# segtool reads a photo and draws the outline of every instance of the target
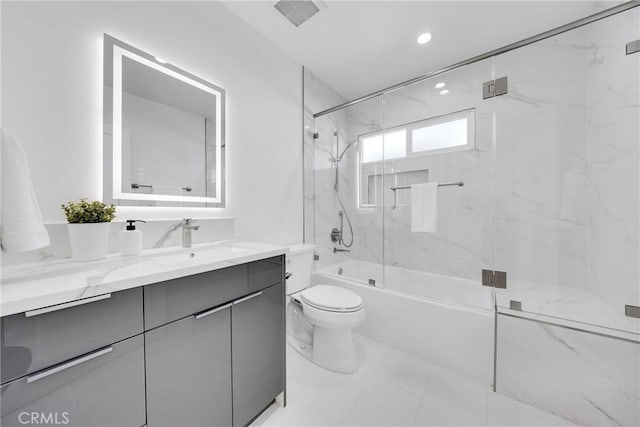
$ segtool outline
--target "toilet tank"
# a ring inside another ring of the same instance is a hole
[[[300,244],[289,247],[289,252],[286,256],[286,271],[289,277],[286,281],[286,294],[289,295],[302,290],[309,286],[311,281],[311,275],[313,267],[313,259],[315,246],[307,244]]]

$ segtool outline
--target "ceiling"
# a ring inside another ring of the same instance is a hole
[[[273,7],[276,1],[222,1],[225,6],[277,45],[290,57],[307,68],[347,99],[352,99],[528,37],[621,3],[621,1],[476,1],[332,1],[316,2],[321,11],[296,28]],[[423,32],[431,32],[434,38],[426,45],[418,45],[415,38]]]

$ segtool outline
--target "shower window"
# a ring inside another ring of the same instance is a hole
[[[424,120],[411,125],[411,153],[422,155],[473,149],[474,145],[475,125],[475,109],[471,109],[460,112],[450,114],[440,117]]]
[[[383,162],[393,160],[396,165],[402,164],[402,171],[407,172],[424,172],[427,168],[419,158],[436,154],[442,154],[473,149],[475,145],[475,108],[465,110],[401,125],[384,132],[365,134],[358,137],[359,143],[358,168],[358,199],[360,208],[373,208],[377,206],[377,200],[381,198],[380,190],[384,190],[378,180],[372,178],[379,175],[378,166]],[[395,179],[389,179],[388,182],[395,182]]]
[[[362,156],[362,163],[368,163],[380,161],[387,159],[401,158],[406,156],[407,152],[407,129],[400,129],[393,131],[377,135],[362,137],[360,140]]]

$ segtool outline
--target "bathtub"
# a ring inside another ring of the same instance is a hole
[[[366,320],[353,331],[472,378],[490,386],[493,382],[494,328],[494,304],[492,290],[482,286],[479,282],[447,276],[387,266],[354,260],[350,260],[315,271],[312,275],[312,284],[326,284],[344,287],[357,293],[364,299]]]

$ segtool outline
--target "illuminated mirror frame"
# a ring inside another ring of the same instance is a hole
[[[108,108],[112,114],[111,144],[105,144],[104,157],[104,194],[106,202],[131,201],[144,201],[169,202],[171,206],[176,206],[175,202],[185,204],[181,206],[192,206],[224,207],[225,189],[226,182],[225,175],[225,161],[223,154],[225,143],[225,90],[185,71],[108,35],[104,34],[104,102],[105,114]],[[122,191],[122,63],[123,57],[128,58],[204,91],[215,96],[216,102],[215,133],[216,197],[128,193]],[[109,133],[105,126],[104,133]]]

